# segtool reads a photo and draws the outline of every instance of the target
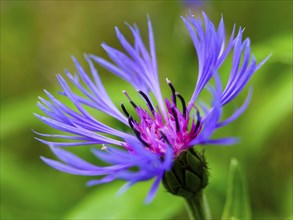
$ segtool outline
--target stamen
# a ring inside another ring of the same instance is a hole
[[[137,108],[137,106],[132,100],[128,94],[128,93],[124,90],[122,91],[125,96],[126,94],[126,96],[130,102],[131,104],[134,108]]]
[[[176,105],[176,91],[170,80],[167,78],[166,79],[167,83],[169,86],[172,92],[172,97],[175,107]]]
[[[137,137],[144,146],[149,147],[149,144],[145,141],[142,139],[141,134],[139,131],[135,129],[134,132],[135,133]]]
[[[168,139],[165,134],[161,131],[160,132],[160,133],[163,139],[167,144],[171,146],[171,145]]]
[[[176,125],[176,132],[179,132],[180,131],[180,127],[178,119],[177,114],[174,108],[171,108],[172,114],[174,117],[174,118]]]
[[[133,124],[135,121],[132,117],[131,115],[128,120],[129,124],[129,125],[134,132],[136,136],[139,140],[144,146],[149,147],[149,144],[142,139],[141,134],[134,126]]]
[[[176,95],[180,100],[182,104],[182,107],[183,115],[186,116],[186,104],[184,98],[180,95],[181,94],[177,92],[175,93]]]
[[[121,103],[121,107],[123,111],[127,118],[129,118],[130,115],[126,109],[123,103]]]
[[[133,125],[133,124],[135,121],[131,115],[128,119],[129,126],[130,126],[132,130],[136,130]]]
[[[197,131],[200,125],[201,121],[201,117],[198,109],[196,107],[196,111],[197,121],[195,128],[195,131]]]
[[[153,106],[152,106],[151,102],[146,94],[144,93],[140,90],[138,90],[138,92],[141,96],[142,94],[142,96],[145,100],[147,102],[148,106],[153,114],[155,111]]]

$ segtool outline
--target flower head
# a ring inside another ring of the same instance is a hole
[[[151,201],[165,172],[171,169],[174,160],[183,152],[197,145],[214,144],[235,144],[235,138],[211,139],[212,134],[215,130],[228,124],[240,116],[248,106],[251,96],[250,92],[243,106],[238,109],[228,118],[221,121],[222,108],[239,94],[251,77],[266,60],[257,64],[250,51],[250,42],[248,38],[242,40],[243,29],[241,27],[235,35],[235,25],[227,43],[223,19],[222,18],[217,29],[203,12],[203,19],[192,16],[181,17],[193,42],[198,58],[198,78],[193,93],[188,101],[177,91],[171,81],[167,79],[166,85],[170,87],[171,98],[163,99],[159,83],[154,38],[150,19],[148,19],[149,39],[149,50],[143,43],[138,27],[128,25],[134,37],[134,45],[130,44],[116,27],[116,34],[125,52],[120,51],[103,43],[102,47],[106,51],[112,62],[93,55],[85,55],[90,68],[90,77],[74,57],[73,59],[78,72],[73,75],[67,71],[65,72],[68,78],[81,93],[75,94],[61,75],[56,76],[63,90],[61,94],[67,97],[75,106],[75,111],[57,99],[49,92],[45,91],[49,101],[41,98],[38,105],[47,116],[35,115],[42,121],[52,127],[68,134],[46,134],[36,133],[41,136],[53,138],[60,138],[67,141],[59,142],[37,139],[48,145],[60,161],[50,159],[42,157],[43,161],[58,170],[73,174],[100,177],[88,182],[88,185],[92,185],[110,182],[116,179],[121,179],[128,182],[121,188],[121,192],[137,182],[156,178],[147,197],[147,201]],[[94,62],[128,82],[133,86],[144,101],[146,105],[139,105],[135,103],[127,92],[122,91],[134,109],[135,115],[131,113],[122,102],[119,108],[113,103],[102,83],[95,67]],[[91,151],[95,156],[110,165],[102,167],[95,165],[84,160],[63,148],[71,146],[83,146],[92,145],[99,146]],[[127,132],[118,130],[103,123],[88,112],[85,107],[89,107],[105,113],[129,127]],[[232,57],[232,65],[227,83],[223,86],[218,73],[219,69],[230,53]],[[199,102],[198,97],[205,87],[212,95],[212,103]],[[151,99],[151,92],[155,100]]]

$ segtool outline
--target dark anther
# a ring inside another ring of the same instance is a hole
[[[180,127],[178,119],[177,114],[174,108],[171,108],[172,114],[174,117],[174,118],[176,125],[176,132],[179,132],[180,131]]]
[[[184,98],[180,95],[181,94],[177,92],[175,93],[176,95],[180,100],[182,104],[182,107],[183,115],[186,116],[186,104]]]
[[[172,92],[172,96],[175,107],[176,105],[176,91],[173,85],[170,80],[166,79],[167,82]]]
[[[135,121],[132,117],[131,115],[128,119],[129,126],[130,126],[133,131],[135,129],[133,125],[133,124]]]
[[[200,125],[201,121],[201,117],[199,112],[198,109],[196,109],[197,121],[195,129],[195,131],[197,131]]]
[[[128,94],[125,90],[121,91],[124,93],[130,102],[132,106],[133,106],[136,110],[137,106],[132,100]]]
[[[163,139],[167,144],[171,146],[171,145],[168,139],[165,134],[161,131],[160,132],[160,133]]]
[[[139,131],[135,129],[134,132],[135,133],[137,137],[144,146],[149,147],[149,144],[145,141],[143,140]]]
[[[137,105],[131,100],[130,102],[133,107],[136,108],[137,108]]]
[[[127,118],[129,118],[129,116],[130,116],[123,103],[121,103],[121,107],[123,111]]]
[[[134,119],[133,119],[131,115],[128,119],[128,121],[129,125],[134,132],[136,136],[143,145],[147,147],[149,146],[149,144],[143,140],[139,131],[135,128],[133,124],[136,123]]]
[[[154,108],[151,103],[151,102],[146,94],[140,90],[138,90],[138,93],[144,98],[148,105],[152,113],[156,112],[155,111]]]

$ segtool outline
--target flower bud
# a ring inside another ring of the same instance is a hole
[[[174,195],[180,196],[188,199],[193,197],[197,195],[205,188],[208,183],[208,177],[207,164],[205,159],[203,153],[199,153],[192,148],[183,152],[178,156],[174,162],[173,166],[170,171],[165,172],[163,178],[162,182],[166,190]]]

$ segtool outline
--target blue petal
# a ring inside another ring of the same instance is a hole
[[[209,144],[222,145],[226,146],[229,145],[233,145],[239,142],[239,139],[238,138],[230,137],[232,138],[228,138],[214,139],[208,140],[201,143],[199,144]]]
[[[132,181],[130,182],[128,182],[125,184],[118,190],[117,195],[119,196],[123,194],[125,192],[132,186],[137,182]]]
[[[157,177],[154,182],[146,198],[145,203],[147,204],[151,202],[152,202],[152,201],[154,198],[157,192],[159,184],[160,184],[162,177],[162,175],[161,175]]]
[[[249,105],[250,101],[251,101],[252,93],[252,89],[250,89],[246,99],[243,105],[234,112],[230,117],[225,120],[216,124],[218,125],[215,127],[219,128],[224,126],[230,123],[236,119],[245,112],[245,111]]]
[[[75,155],[74,154],[64,150],[60,148],[52,147],[51,148],[52,152],[61,160],[67,164],[73,167],[78,169],[89,170],[96,170],[101,168],[89,163]]]
[[[112,174],[114,175],[109,175],[101,179],[97,180],[92,180],[88,181],[86,185],[89,186],[91,186],[101,184],[107,183],[111,182],[117,178],[116,175],[117,174]]]
[[[105,172],[101,172],[101,170],[93,171],[95,170],[83,170],[77,169],[54,160],[43,157],[41,157],[42,160],[50,166],[60,171],[72,174],[79,175],[91,176],[102,175],[109,173],[110,172],[103,171]]]

